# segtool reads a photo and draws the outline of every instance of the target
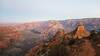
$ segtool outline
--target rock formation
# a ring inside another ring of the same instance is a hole
[[[80,39],[86,37],[88,37],[90,34],[91,33],[87,31],[83,23],[81,21],[76,29],[75,35],[74,38],[76,38]]]

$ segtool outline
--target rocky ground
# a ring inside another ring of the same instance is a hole
[[[76,40],[76,39],[71,40],[65,39],[61,42],[60,43],[59,39],[54,40],[55,41],[50,41],[50,43],[49,44],[51,45],[45,45],[44,43],[44,45],[39,47],[39,48],[42,47],[41,50],[38,51],[36,55],[37,56],[100,56],[100,33],[99,32],[95,33],[96,32],[91,32],[90,36],[88,36],[88,37],[84,39],[85,38],[81,39]],[[32,54],[33,52],[31,48],[31,51],[26,54]],[[25,55],[28,56],[36,56],[34,54],[32,55]],[[49,48],[47,47],[50,46]],[[35,49],[34,47],[33,50]],[[58,42],[56,41],[58,40]]]

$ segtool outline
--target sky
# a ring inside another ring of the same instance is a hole
[[[38,21],[53,20],[59,20],[74,19],[89,18],[96,17],[100,17],[100,0],[0,0],[0,23],[15,22],[23,22]]]

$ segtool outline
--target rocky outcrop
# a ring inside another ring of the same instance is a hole
[[[86,29],[83,23],[81,21],[76,29],[75,35],[74,38],[76,38],[80,39],[86,37],[88,37],[90,34],[90,32],[86,30]]]

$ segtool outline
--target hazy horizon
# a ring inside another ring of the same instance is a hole
[[[99,9],[100,5],[100,0],[73,0],[75,1],[71,0],[0,0],[0,23],[20,23],[27,22],[36,21],[40,21],[55,20],[59,20],[74,19],[89,18],[100,18],[100,10],[99,12],[100,8]]]

